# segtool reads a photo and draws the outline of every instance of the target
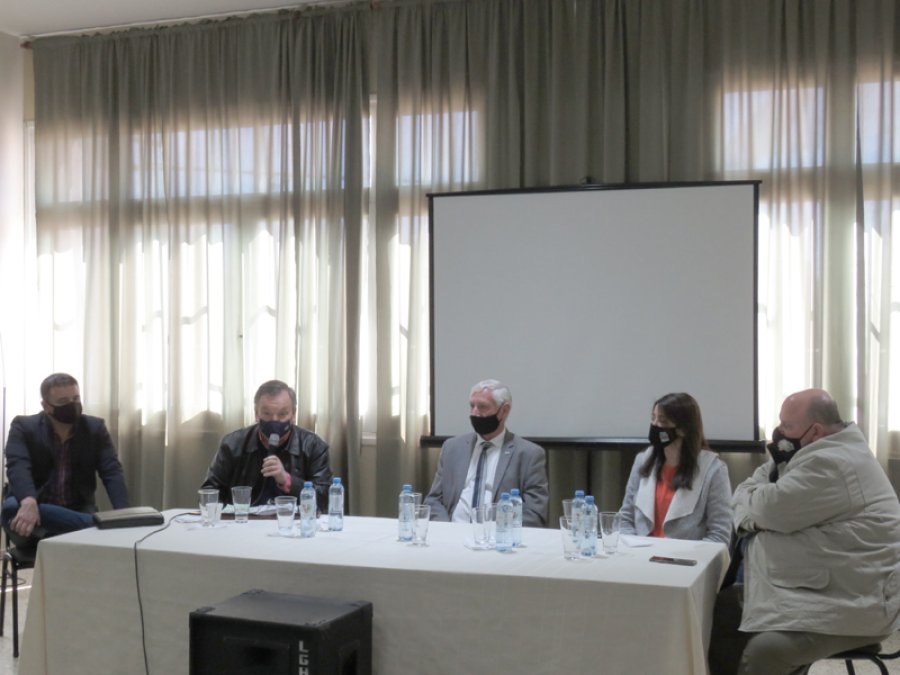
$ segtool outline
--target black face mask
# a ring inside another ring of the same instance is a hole
[[[275,433],[281,441],[279,442],[283,442],[287,439],[287,435],[292,425],[291,421],[266,420],[268,421],[259,421],[259,428],[263,435],[268,439]]]
[[[53,410],[52,417],[62,424],[73,424],[78,420],[82,413],[82,404],[77,401],[73,401],[59,406],[52,406]]]
[[[780,428],[776,428],[773,432],[772,437],[772,442],[766,446],[776,465],[786,462],[789,462],[796,453],[801,447],[801,440],[813,425],[810,425],[799,437],[788,437],[784,435]]]
[[[651,424],[649,430],[649,440],[655,451],[662,452],[664,448],[668,446],[677,439],[677,432],[675,427],[662,427]]]
[[[482,437],[492,433],[498,429],[500,425],[500,421],[496,413],[489,416],[478,416],[470,415],[470,421],[475,432]]]

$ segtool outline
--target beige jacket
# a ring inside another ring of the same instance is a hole
[[[770,484],[771,459],[738,487],[733,496],[734,523],[739,533],[758,532],[750,541],[745,560],[744,612],[740,630],[747,631],[787,630],[842,635],[880,636],[893,632],[900,626],[900,503],[882,467],[873,456],[859,428],[851,423],[844,429],[802,448],[788,464],[780,466],[780,479]]]

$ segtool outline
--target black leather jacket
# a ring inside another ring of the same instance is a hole
[[[231,503],[230,487],[247,484],[252,487],[252,504],[260,504],[273,489],[272,479],[266,479],[261,474],[262,461],[270,451],[260,442],[257,424],[227,434],[223,439],[216,455],[210,464],[203,487],[220,489],[222,503]],[[316,492],[319,511],[327,510],[327,500],[332,474],[329,464],[329,448],[326,442],[314,433],[295,425],[288,444],[275,452],[291,476],[290,492],[286,493],[275,487],[277,494],[288,494],[299,497],[304,481],[313,481]]]

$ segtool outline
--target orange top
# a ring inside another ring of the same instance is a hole
[[[657,481],[656,485],[655,500],[654,527],[649,536],[665,538],[663,523],[675,493],[672,484],[677,468],[676,466],[663,465],[662,470],[662,475]]]

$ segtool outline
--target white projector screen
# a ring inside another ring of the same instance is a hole
[[[434,194],[430,196],[431,258],[432,436],[448,437],[469,430],[467,401],[471,386],[483,378],[496,378],[509,385],[514,400],[508,427],[522,436],[561,443],[598,443],[646,439],[653,401],[669,392],[687,391],[700,403],[707,438],[721,445],[758,441],[756,343],[756,242],[758,181],[692,184],[665,184],[515,191]]]

